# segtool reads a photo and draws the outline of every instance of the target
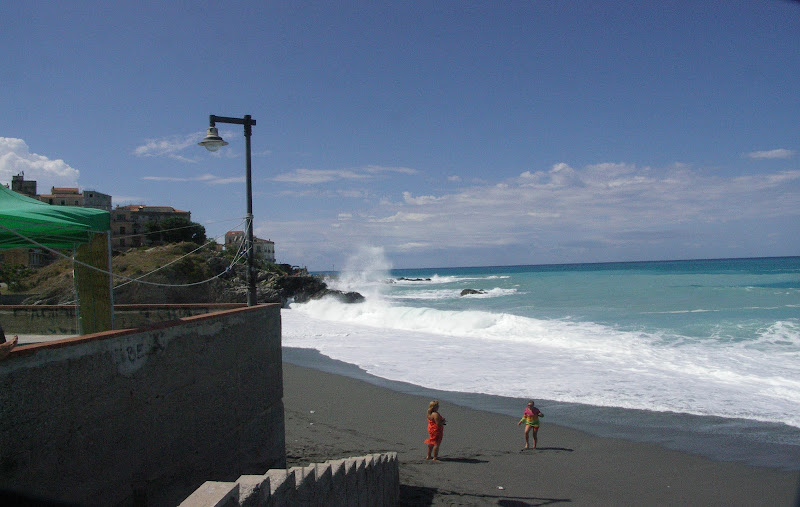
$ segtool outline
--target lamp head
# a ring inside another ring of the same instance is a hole
[[[198,145],[203,146],[207,149],[212,152],[219,150],[223,146],[230,144],[225,141],[219,136],[217,128],[212,126],[207,129],[207,134],[203,141],[199,142]]]

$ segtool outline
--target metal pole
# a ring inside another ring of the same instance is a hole
[[[252,198],[251,165],[251,115],[244,115],[244,132],[246,143],[246,180],[247,202],[247,272],[248,294],[247,300],[248,306],[255,306],[257,303],[257,296],[255,280],[254,253],[253,221]]]
[[[254,258],[255,252],[254,248],[253,225],[252,200],[251,161],[251,140],[252,126],[256,124],[256,120],[252,119],[251,115],[246,115],[242,118],[225,117],[214,115],[209,115],[209,121],[210,127],[215,127],[215,122],[243,125],[246,144],[246,180],[247,202],[247,213],[246,217],[247,225],[245,244],[247,251],[247,271],[246,276],[248,289],[247,290],[247,302],[248,306],[255,306],[257,303],[256,278],[255,273]]]

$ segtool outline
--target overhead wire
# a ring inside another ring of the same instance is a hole
[[[168,284],[144,281],[140,279],[145,277],[211,244],[216,242],[216,236],[213,240],[209,240],[198,248],[171,262],[137,278],[133,278],[118,274],[116,274],[111,271],[87,264],[64,254],[20,233],[0,223],[0,228],[4,229],[13,234],[35,245],[60,257],[70,260],[74,263],[110,276],[117,279],[127,280],[126,284],[121,284],[114,288],[134,282],[146,285],[165,287],[186,287],[199,285],[207,283],[224,275],[242,258],[242,252],[244,249],[244,242],[240,243],[239,248],[232,261],[226,269],[220,273],[212,277],[202,281],[185,284]],[[87,231],[88,232],[101,233],[106,231]],[[241,223],[246,224],[247,218]]]

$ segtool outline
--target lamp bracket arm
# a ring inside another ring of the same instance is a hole
[[[251,118],[250,115],[245,115],[244,118],[236,118],[219,116],[213,115],[209,115],[209,122],[211,127],[214,127],[216,122],[232,124],[237,124],[247,126],[251,126],[256,125],[256,120]]]

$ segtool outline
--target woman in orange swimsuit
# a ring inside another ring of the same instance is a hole
[[[434,400],[429,403],[427,411],[428,428],[429,438],[425,442],[428,447],[426,460],[431,460],[438,461],[438,455],[439,447],[443,437],[443,427],[446,423],[444,418],[439,413],[439,400]]]

